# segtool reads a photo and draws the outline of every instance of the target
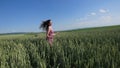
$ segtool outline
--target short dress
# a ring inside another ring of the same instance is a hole
[[[49,36],[51,37],[47,37],[47,40],[50,42],[54,41],[53,40],[54,35],[54,31],[51,29],[49,33]]]

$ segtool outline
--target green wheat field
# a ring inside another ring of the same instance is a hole
[[[45,33],[36,33],[20,34],[16,34],[0,35],[0,68],[120,68],[120,25],[116,26],[103,27],[93,28],[79,29],[75,30],[63,31],[59,32],[59,34],[54,37],[54,42],[51,49],[45,38]]]

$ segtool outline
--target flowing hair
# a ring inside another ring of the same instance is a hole
[[[47,31],[49,26],[49,24],[51,20],[49,19],[50,20],[43,21],[41,25],[40,26],[40,30],[41,28],[46,31]]]

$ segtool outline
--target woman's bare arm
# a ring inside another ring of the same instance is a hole
[[[59,32],[56,32],[52,35],[56,35],[60,33]]]

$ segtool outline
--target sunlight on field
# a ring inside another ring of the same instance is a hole
[[[119,68],[120,66],[120,26],[115,26],[117,27],[106,27],[102,28],[86,29],[79,30],[65,31],[59,33],[55,38],[52,48],[50,48],[50,47],[45,39],[45,35],[44,33],[29,35],[30,34],[23,35],[25,34],[15,35],[6,35],[0,36],[0,68]]]
[[[16,35],[12,34],[14,35],[0,35],[0,39],[3,38],[1,39],[6,38],[4,39],[10,38],[19,37],[23,37],[24,35],[25,34],[20,34]]]

